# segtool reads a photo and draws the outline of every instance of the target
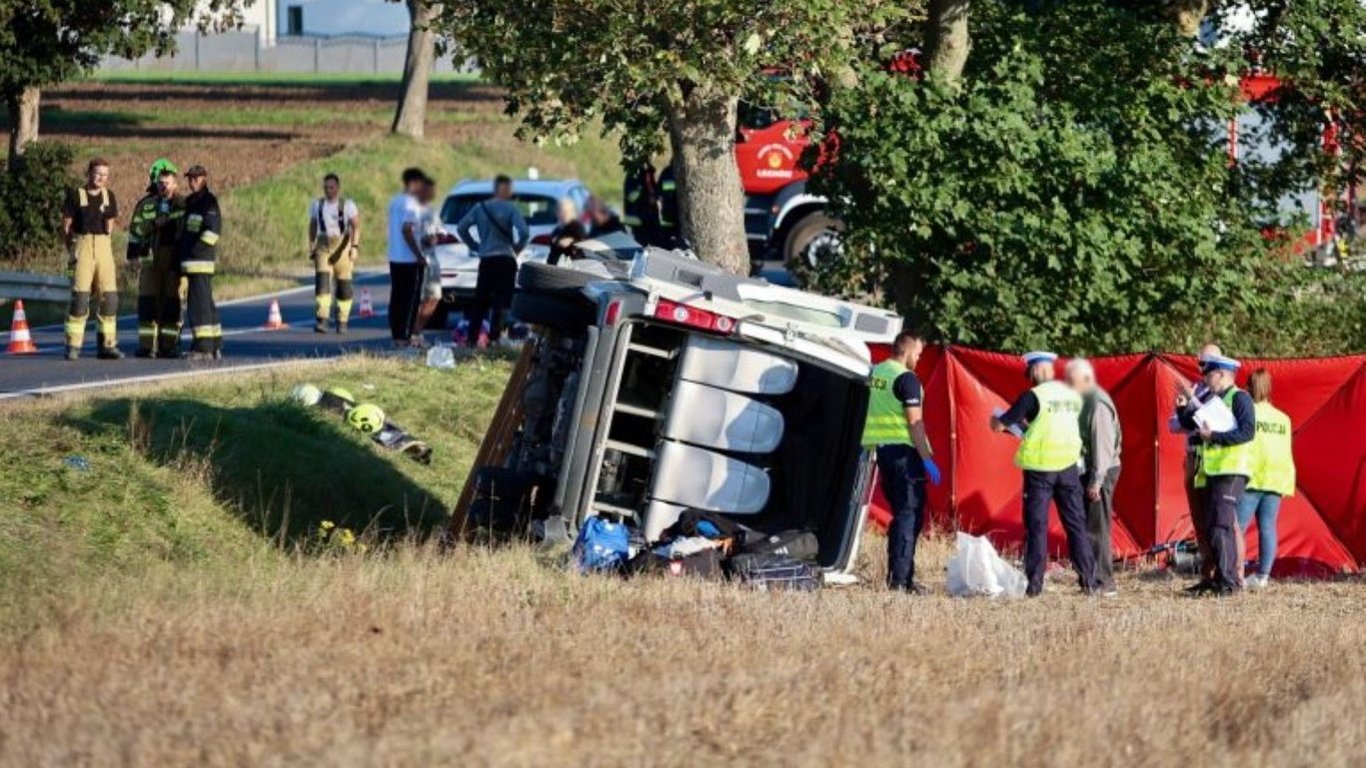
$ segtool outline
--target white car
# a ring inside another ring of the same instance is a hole
[[[462,181],[452,188],[441,207],[440,217],[447,234],[440,236],[434,249],[440,266],[443,295],[443,313],[466,303],[472,298],[477,281],[478,259],[470,253],[470,248],[455,237],[456,225],[473,206],[493,196],[493,179]],[[585,185],[576,180],[515,179],[513,183],[513,201],[519,206],[530,230],[531,243],[519,256],[519,263],[530,261],[546,262],[549,251],[549,236],[558,224],[557,213],[560,201],[567,198],[572,201],[582,216],[591,193]]]

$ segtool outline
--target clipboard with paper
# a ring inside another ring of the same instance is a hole
[[[1198,426],[1212,433],[1226,432],[1232,430],[1236,427],[1236,420],[1233,413],[1220,397],[1211,397],[1192,414],[1192,418]]]

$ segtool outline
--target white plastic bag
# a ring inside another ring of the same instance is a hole
[[[960,597],[979,596],[1014,598],[1022,597],[1026,592],[1027,580],[1023,574],[999,556],[988,539],[959,532],[957,536],[957,551],[948,563],[948,590],[951,595]]]
[[[448,346],[441,344],[437,344],[429,349],[426,356],[427,366],[440,369],[452,369],[456,367],[453,350]]]

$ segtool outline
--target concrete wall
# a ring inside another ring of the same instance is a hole
[[[303,34],[325,36],[352,35],[359,33],[382,36],[406,35],[409,29],[409,18],[406,4],[402,2],[387,2],[383,0],[273,0],[278,26],[278,38],[284,38],[287,30],[288,8],[298,6],[303,14]]]
[[[332,37],[278,37],[274,46],[265,44],[256,29],[250,29],[207,36],[185,31],[177,35],[177,49],[174,55],[158,59],[150,55],[136,60],[106,57],[99,68],[106,71],[225,72],[258,72],[401,75],[406,51],[407,35],[380,37],[344,36]],[[458,66],[448,54],[436,62],[433,72],[442,73],[472,70],[472,62],[461,61]]]

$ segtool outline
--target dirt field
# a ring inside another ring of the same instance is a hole
[[[333,154],[352,141],[384,132],[391,117],[397,84],[323,85],[139,84],[90,81],[48,89],[43,92],[42,135],[74,144],[85,155],[102,154],[115,165],[114,188],[119,198],[131,202],[140,196],[146,167],[158,156],[169,156],[184,164],[199,162],[212,170],[215,186],[224,191],[262,179],[298,162]],[[430,139],[454,142],[485,134],[494,125],[499,133],[511,132],[500,95],[490,87],[461,83],[433,83],[430,94]]]

